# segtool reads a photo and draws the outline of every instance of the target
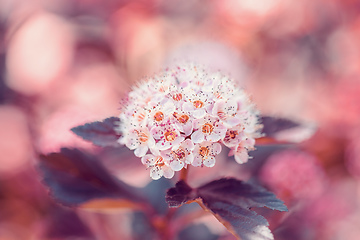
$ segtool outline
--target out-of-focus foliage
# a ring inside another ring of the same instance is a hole
[[[135,188],[133,188],[120,181],[108,174],[108,173],[101,164],[100,161],[93,156],[82,152],[76,149],[68,149],[64,148],[58,153],[52,153],[48,155],[41,155],[39,167],[42,174],[44,183],[49,187],[49,191],[56,201],[67,206],[78,206],[92,200],[97,200],[107,198],[122,201],[142,202],[144,200]]]

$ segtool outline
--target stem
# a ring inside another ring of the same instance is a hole
[[[158,233],[161,240],[167,240],[172,239],[174,232],[174,230],[178,230],[175,228],[176,229],[172,228],[170,223],[173,219],[174,215],[177,210],[177,208],[170,208],[165,216],[158,216],[157,218],[153,219],[152,224],[154,226]],[[183,168],[180,172],[179,181],[187,181],[188,172],[188,168]]]
[[[151,223],[154,228],[157,232],[160,240],[169,240],[173,239],[174,232],[171,224],[170,223],[172,220],[174,214],[177,209],[173,208],[170,208],[167,214],[163,216],[164,215],[160,215],[152,216],[151,221]]]
[[[180,172],[180,176],[179,181],[181,181],[181,180],[185,182],[187,181],[187,177],[189,168],[189,165],[187,168],[183,168]]]

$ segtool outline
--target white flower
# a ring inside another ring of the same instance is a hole
[[[175,110],[175,106],[173,102],[169,101],[166,101],[166,102],[162,104],[158,102],[151,102],[149,103],[148,112],[149,113],[148,122],[149,126],[158,126],[167,122],[168,120],[173,114]]]
[[[197,167],[199,166],[203,167],[201,166],[213,167],[215,164],[215,156],[221,152],[221,145],[218,143],[207,142],[203,142],[201,143],[196,145],[194,151],[194,160],[192,164],[192,165]]]
[[[229,156],[230,156],[234,155],[234,158],[237,163],[242,164],[247,162],[249,158],[248,152],[246,148],[245,148],[240,145],[237,146],[229,152]]]
[[[188,164],[192,163],[194,159],[193,151],[195,147],[194,143],[189,139],[184,140],[179,147],[175,149],[171,150],[167,150],[162,152],[162,156],[170,163],[170,167],[175,171],[179,171]]]
[[[238,103],[236,101],[219,99],[220,100],[216,101],[212,110],[212,114],[215,116],[219,117],[220,120],[227,125],[231,127],[232,127],[241,123],[241,119],[237,116],[238,107]]]
[[[123,143],[131,150],[135,150],[134,152],[137,157],[141,157],[145,155],[147,152],[149,148],[153,148],[155,146],[155,142],[148,129],[146,128],[142,128],[138,129],[134,129],[127,134],[124,138],[119,139],[119,143]]]
[[[241,126],[243,125],[240,125],[227,129],[225,136],[222,141],[223,144],[228,147],[234,147],[240,143],[245,137],[244,131],[244,127]]]
[[[176,148],[185,138],[183,137],[175,126],[175,125],[170,122],[167,123],[159,126],[154,127],[151,129],[151,133],[153,136],[157,141],[155,145],[158,150],[165,150],[171,148]]]
[[[213,105],[213,103],[210,98],[208,94],[206,92],[200,91],[196,92],[193,88],[188,87],[184,89],[187,92],[186,97],[186,101],[183,103],[182,108],[183,111],[187,112],[195,118],[202,118],[207,114],[205,113],[210,112],[210,111]]]
[[[245,139],[235,146],[231,148],[231,152],[230,150],[229,155],[230,156],[234,155],[236,162],[240,164],[245,163],[247,162],[249,158],[248,151],[256,149],[254,147],[255,143],[255,139],[251,138],[245,138]]]
[[[166,178],[171,178],[174,176],[174,172],[161,156],[155,156],[151,154],[146,154],[148,155],[143,156],[141,160],[144,165],[148,168],[150,168],[150,177],[155,180],[156,180],[160,179],[163,175]]]
[[[122,136],[118,141],[134,151],[135,155],[142,158],[143,164],[150,168],[150,174],[153,179],[158,179],[163,176],[170,178],[174,175],[174,171],[178,171],[191,165],[197,167],[213,167],[216,161],[215,156],[221,152],[221,143],[230,148],[230,152],[238,163],[244,163],[249,159],[248,151],[254,150],[255,139],[261,136],[262,125],[258,123],[258,112],[244,91],[238,88],[233,80],[219,73],[208,74],[206,70],[202,69],[195,65],[191,64],[164,70],[160,75],[146,79],[135,86],[123,103],[120,116],[120,123],[115,130]]]
[[[185,134],[185,136],[189,136],[192,133],[193,129],[193,123],[192,123],[194,119],[191,115],[181,111],[177,111],[173,113],[173,117],[174,121],[173,121],[175,125],[179,131]]]
[[[207,141],[216,142],[224,138],[226,133],[227,129],[224,125],[219,122],[219,119],[210,115],[206,115],[204,118],[198,119],[193,122],[194,129],[196,129],[194,133],[191,135],[191,139],[192,139],[194,143],[200,143],[204,141]]]

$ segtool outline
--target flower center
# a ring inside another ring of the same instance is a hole
[[[137,118],[138,122],[139,122],[143,121],[146,115],[144,114],[146,113],[140,113]]]
[[[161,86],[159,89],[160,92],[165,92],[166,91],[166,87],[165,86]]]
[[[179,149],[177,150],[172,152],[172,153],[176,159],[181,160],[185,158],[186,156],[186,154],[184,150],[183,149]]]
[[[187,115],[181,115],[178,119],[179,122],[184,124],[189,120],[189,116]]]
[[[189,116],[185,114],[181,115],[181,116],[177,113],[176,112],[172,115],[181,123],[184,124],[189,120]]]
[[[154,115],[154,119],[157,121],[162,121],[164,119],[164,115],[160,110],[158,113],[157,111]]]
[[[201,81],[196,81],[195,84],[199,86],[203,86],[205,84]]]
[[[173,95],[173,99],[176,101],[180,101],[182,98],[182,94],[180,93],[176,93],[178,94]]]
[[[177,136],[175,132],[173,131],[166,131],[164,134],[165,140],[170,141],[176,140],[175,139]]]
[[[222,97],[221,92],[220,94],[217,90],[215,93],[214,91],[214,96],[219,99],[223,98]]]
[[[205,123],[202,127],[202,132],[205,133],[209,134],[212,133],[214,127],[210,124],[209,123]]]
[[[209,155],[209,151],[208,147],[201,147],[199,150],[199,156],[200,154],[203,158],[204,157]]]
[[[228,136],[229,134],[229,138],[233,139],[237,138],[235,137],[240,133],[236,132],[238,131],[230,130]]]
[[[193,104],[195,107],[196,108],[202,108],[204,104],[203,102],[199,100],[195,100],[193,103]]]
[[[162,157],[160,156],[159,155],[156,159],[156,161],[155,165],[159,167],[161,167],[165,165],[165,164]]]
[[[218,117],[222,120],[226,120],[226,114],[222,111],[218,111],[217,113]]]
[[[148,141],[149,138],[148,137],[145,133],[141,132],[138,132],[138,137],[139,141],[144,143]]]

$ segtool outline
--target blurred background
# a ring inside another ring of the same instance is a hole
[[[273,148],[267,152],[260,147],[261,156],[237,168],[224,167],[222,172],[243,179],[254,177],[284,200],[290,209],[289,213],[273,215],[269,220],[276,239],[339,239],[356,240],[360,237],[360,109],[360,2],[356,0],[308,0],[296,1],[272,0],[87,0],[0,0],[0,239],[136,239],[130,234],[127,212],[109,214],[66,209],[57,205],[49,198],[36,170],[37,154],[57,151],[62,147],[78,147],[103,156],[104,162],[119,177],[136,186],[145,186],[150,180],[147,171],[136,161],[119,167],[116,157],[107,155],[72,134],[70,128],[91,121],[119,115],[119,103],[135,82],[179,61],[196,61],[231,75],[248,92],[263,114],[287,118],[317,126],[317,130],[312,137],[289,149]],[[212,232],[213,239],[233,239],[215,225],[204,220],[207,231]],[[180,239],[200,239],[202,238],[184,234]],[[82,238],[71,235],[75,233],[82,233]]]

